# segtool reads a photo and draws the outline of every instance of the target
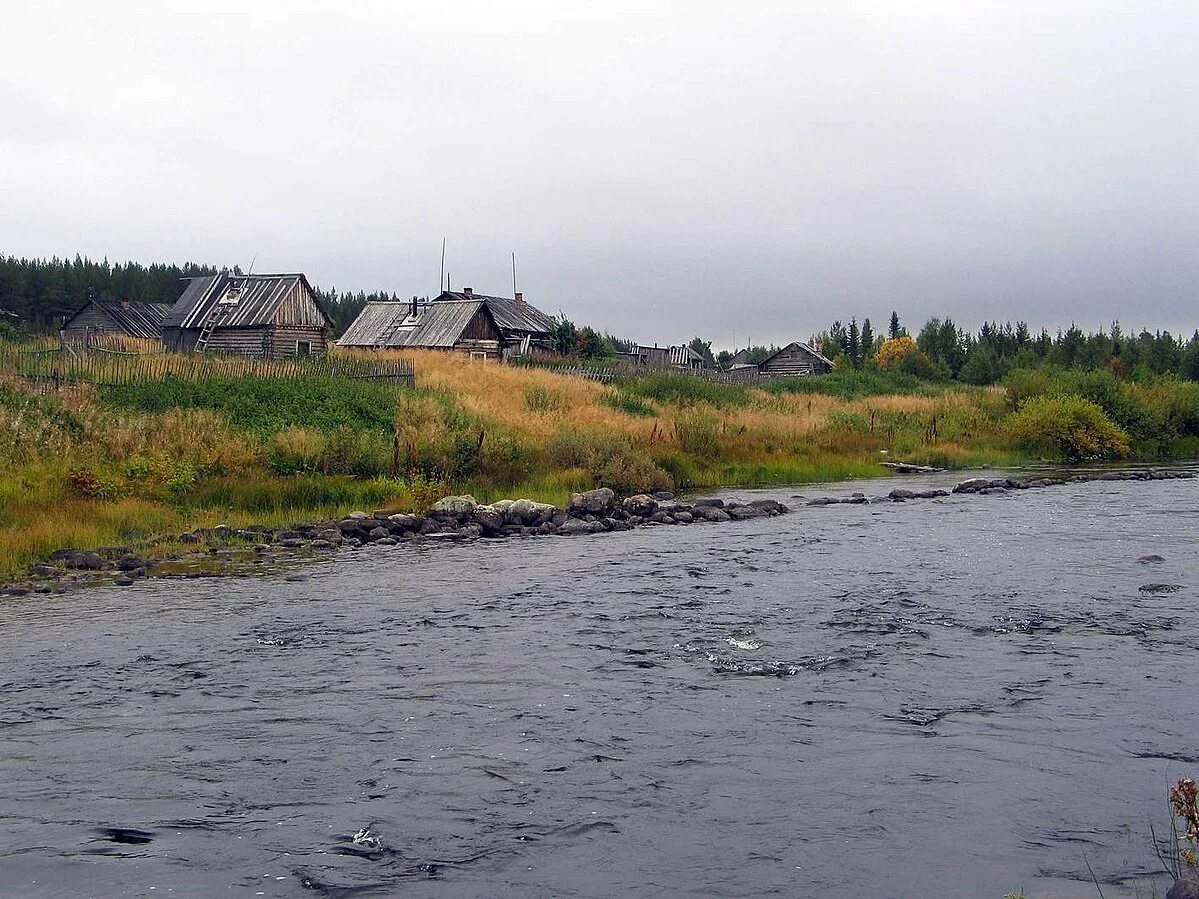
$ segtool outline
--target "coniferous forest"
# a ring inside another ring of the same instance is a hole
[[[95,261],[78,255],[73,258],[28,259],[0,254],[0,333],[47,333],[56,331],[64,319],[92,298],[167,303],[176,302],[183,290],[182,279],[226,270],[241,273],[240,268],[188,262],[177,264]],[[341,334],[369,300],[388,298],[384,292],[340,292],[335,289],[322,290],[313,284],[333,321],[335,334]]]

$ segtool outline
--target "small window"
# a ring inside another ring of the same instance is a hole
[[[488,355],[486,352],[472,351],[470,353],[470,358],[474,360],[487,361]]]
[[[307,356],[311,355],[311,341],[297,341],[296,348],[296,356]]]

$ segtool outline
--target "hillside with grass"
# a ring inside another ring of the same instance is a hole
[[[133,544],[169,547],[174,535],[199,526],[307,522],[360,509],[422,510],[445,494],[470,492],[483,501],[518,495],[559,504],[572,492],[603,484],[621,493],[734,485],[794,484],[880,474],[883,459],[948,467],[1012,463],[1031,458],[1086,459],[1195,453],[1199,446],[1199,384],[1166,379],[1145,383],[1119,380],[1109,372],[1015,371],[1001,387],[950,386],[875,368],[746,388],[662,371],[606,384],[536,368],[481,364],[455,353],[411,352],[417,387],[341,375],[357,361],[379,365],[386,356],[339,354],[341,368],[248,371],[192,377],[145,377],[40,392],[15,368],[0,377],[0,576],[12,575],[59,548]],[[188,364],[155,357],[155,370]]]

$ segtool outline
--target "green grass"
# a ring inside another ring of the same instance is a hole
[[[146,412],[160,412],[176,408],[198,408],[223,412],[236,425],[260,434],[273,434],[291,427],[303,427],[327,432],[346,427],[390,432],[394,425],[398,388],[374,382],[313,376],[296,379],[222,378],[203,381],[173,380],[122,385],[102,388],[101,399],[109,407]]]
[[[816,377],[779,379],[762,384],[762,389],[771,394],[821,394],[848,400],[877,395],[935,395],[940,388],[909,374],[875,368],[859,370],[850,369]]]
[[[622,392],[665,404],[675,404],[683,406],[706,403],[716,407],[743,406],[751,402],[748,390],[741,386],[705,380],[688,374],[654,373],[627,379],[620,384]]]

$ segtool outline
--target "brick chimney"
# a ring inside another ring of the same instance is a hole
[[[517,291],[514,295],[514,299],[516,307],[523,307],[524,301],[523,292]]]
[[[463,292],[468,297],[473,297],[473,287],[464,287]]]

